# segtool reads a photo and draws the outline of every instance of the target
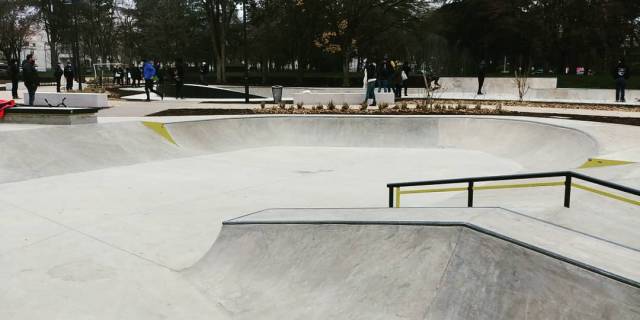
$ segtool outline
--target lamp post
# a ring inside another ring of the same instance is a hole
[[[244,75],[245,97],[245,103],[249,103],[249,83],[248,85],[249,77],[248,61],[247,54],[247,21],[246,4],[246,0],[243,0],[243,23],[244,53],[243,52],[244,58]]]
[[[79,86],[79,91],[82,91],[82,79],[80,62],[79,51],[79,37],[77,9],[77,2],[80,0],[64,0],[64,5],[72,5],[73,15],[74,30],[75,36],[74,34],[73,54],[74,58],[75,70]]]

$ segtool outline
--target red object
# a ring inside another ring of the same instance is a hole
[[[0,118],[1,120],[4,116],[5,112],[6,109],[10,108],[15,107],[15,101],[13,100],[8,100],[10,101],[0,99]]]

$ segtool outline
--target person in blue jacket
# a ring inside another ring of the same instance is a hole
[[[153,89],[154,83],[156,76],[156,70],[153,65],[153,61],[145,60],[143,67],[143,73],[145,84],[146,101],[149,102],[150,100],[150,92],[154,93],[162,98],[164,98],[162,94]]]

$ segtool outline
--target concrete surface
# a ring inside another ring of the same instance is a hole
[[[463,227],[440,227],[393,225],[308,225],[274,224],[248,224],[225,226],[218,240],[206,257],[195,266],[185,271],[186,277],[207,296],[210,302],[225,311],[228,319],[334,319],[635,319],[640,311],[640,289],[597,275],[563,262]],[[393,214],[402,217],[402,211]]]
[[[100,120],[99,124],[62,127],[0,125],[0,246],[0,283],[6,284],[0,292],[0,319],[225,319],[227,311],[189,281],[196,274],[179,272],[195,265],[206,256],[218,235],[222,221],[267,208],[322,207],[385,207],[387,200],[386,183],[390,182],[576,168],[590,157],[640,162],[639,127],[551,119],[448,117],[357,117],[315,116],[237,117],[193,117],[202,121],[183,122],[174,117],[147,119],[162,123],[177,144],[173,144],[136,118]],[[479,206],[500,206],[572,233],[545,238],[552,231],[536,232],[513,219],[497,216],[487,221],[493,229],[500,228],[563,253],[622,274],[625,266],[633,267],[640,250],[637,234],[640,218],[636,207],[576,190],[574,207],[567,209],[561,207],[562,194],[554,187],[537,190],[489,191],[478,193],[476,200]],[[584,173],[635,187],[640,186],[640,164],[594,169]],[[464,194],[440,194],[403,198],[403,206],[462,206]],[[626,307],[614,304],[633,299],[633,294],[601,304],[615,320]],[[580,288],[590,281],[580,282],[561,265],[551,271]],[[608,289],[596,293],[604,300],[624,290]],[[597,254],[583,255],[591,250],[608,259],[594,259]],[[242,297],[231,295],[226,298],[242,302]],[[615,288],[604,282],[599,288]],[[433,247],[431,255],[442,249]],[[374,266],[373,261],[360,266]]]
[[[44,92],[36,92],[34,103],[35,106],[43,106],[47,107],[48,105],[45,99],[52,105],[56,106],[62,102],[63,100],[67,107],[90,108],[103,108],[108,106],[107,94],[89,93],[66,93]],[[23,93],[23,101],[28,101],[28,93]]]

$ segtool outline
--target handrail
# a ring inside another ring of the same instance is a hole
[[[640,190],[570,171],[558,171],[556,172],[549,172],[522,174],[491,176],[450,179],[394,183],[386,184],[389,191],[389,207],[394,208],[394,191],[396,197],[395,206],[399,206],[399,200],[402,193],[399,188],[408,187],[462,183],[466,183],[468,187],[462,188],[455,188],[406,191],[406,193],[418,193],[437,192],[460,191],[466,190],[468,194],[468,207],[473,207],[474,190],[480,190],[510,188],[537,187],[559,185],[564,185],[565,189],[564,206],[569,208],[571,200],[571,189],[574,187],[633,204],[640,205],[640,201],[633,200],[578,184],[571,181],[577,179],[600,185],[605,187],[638,196],[640,196]],[[526,184],[499,186],[474,186],[478,182],[486,182],[514,180],[552,178],[554,177],[565,177],[564,182]]]

